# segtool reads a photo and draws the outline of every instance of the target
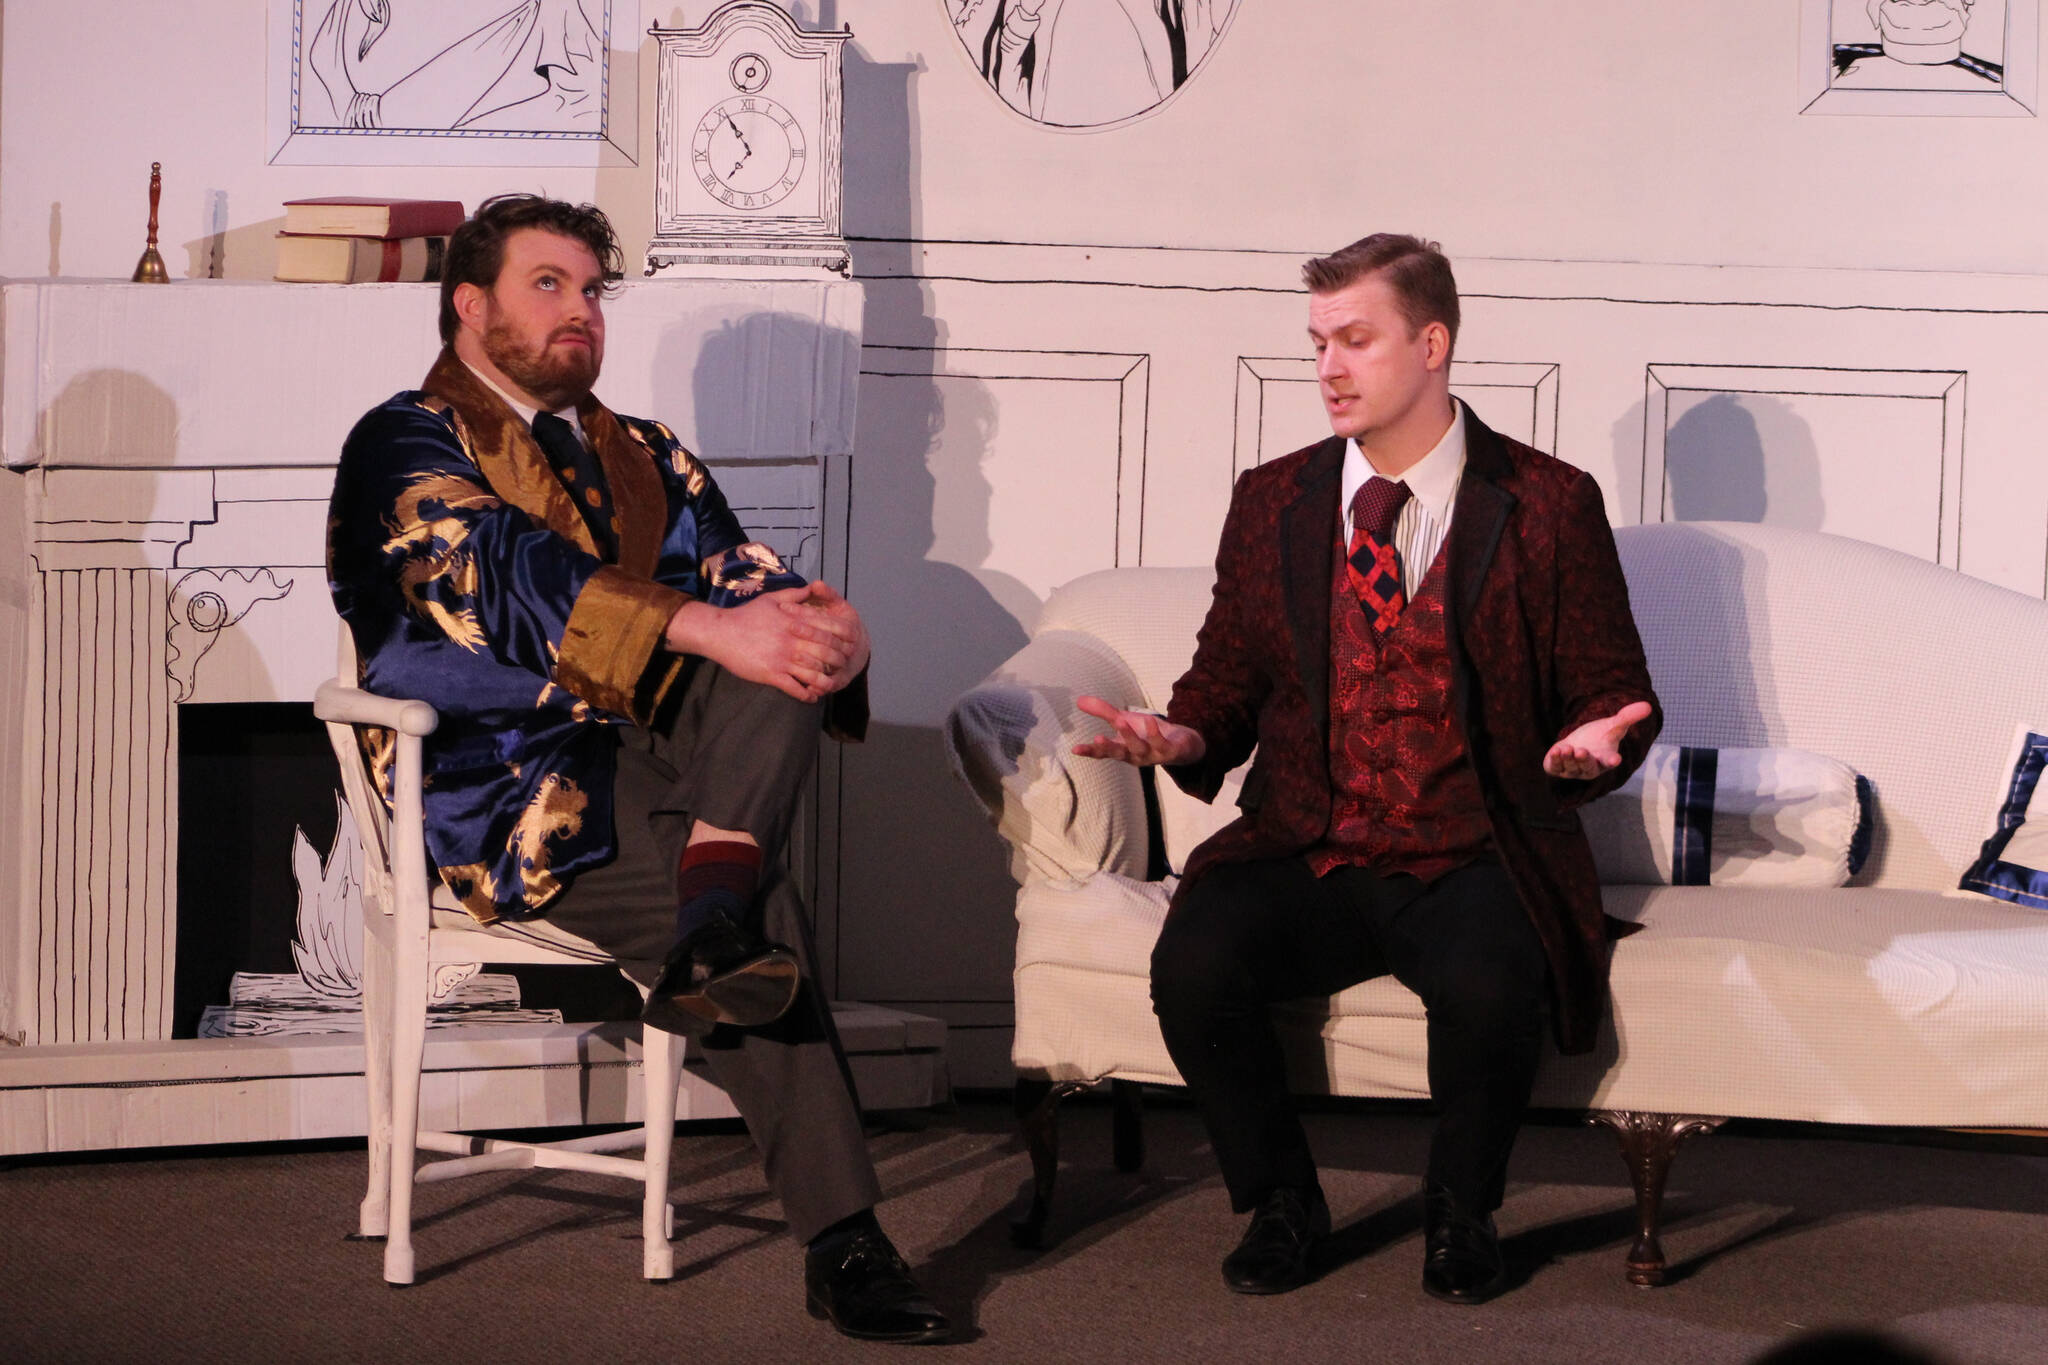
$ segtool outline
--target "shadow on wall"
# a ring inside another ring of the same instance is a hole
[[[1817,449],[1810,425],[1781,399],[1769,395],[1719,393],[1698,397],[1684,407],[1663,437],[1670,521],[1736,521],[1817,530],[1822,526],[1825,511]],[[1679,408],[1679,395],[1673,394],[1673,409]]]
[[[996,445],[996,402],[986,383],[974,379],[898,371],[919,367],[864,362],[860,396],[850,573],[866,599],[862,610],[898,621],[901,633],[876,631],[878,659],[887,645],[907,650],[919,665],[891,684],[877,714],[888,721],[913,718],[935,731],[957,696],[1021,646],[1039,605],[1038,595],[1013,576],[983,567],[992,555],[990,482],[983,467]],[[921,227],[913,85],[926,68],[921,60],[889,65],[866,56],[857,37],[843,49],[848,128],[861,130],[846,146],[847,232],[866,237],[914,241]],[[865,342],[936,357],[949,342],[920,282],[901,278],[865,281]],[[839,24],[838,0],[817,0],[819,26]]]
[[[1013,895],[1006,849],[949,768],[941,730],[954,699],[1022,646],[1038,600],[1026,585],[989,569],[991,488],[981,465],[996,439],[996,411],[986,384],[914,373],[874,373],[913,367],[863,364],[849,526],[848,592],[868,621],[876,650],[870,689],[875,715],[867,743],[845,750],[842,778],[841,908],[837,951],[841,992],[851,998],[965,1004],[942,1010],[954,1027],[997,1021],[975,1004],[1007,1005],[1014,952]],[[846,148],[846,232],[850,238],[915,239],[920,231],[919,139],[913,94],[924,63],[879,63],[862,50],[857,12],[843,67],[849,137]],[[864,338],[870,344],[930,354],[943,350],[948,340],[921,284],[905,279],[866,280]],[[844,5],[818,0],[819,26],[838,26]]]
[[[846,754],[840,957],[842,991],[865,1000],[1007,1001],[1013,952],[1012,883],[1006,850],[949,768],[941,732],[954,699],[1026,643],[1020,612],[1035,616],[1038,600],[1024,583],[979,566],[990,556],[990,486],[980,464],[995,438],[995,408],[987,386],[975,380],[867,373],[862,378],[860,438],[853,473],[854,526],[848,589],[868,619],[877,650],[872,692],[876,721],[867,744]]]
[[[844,147],[844,232],[850,237],[912,239],[920,223],[921,188],[918,179],[917,135],[911,121],[911,86],[926,68],[921,58],[895,64],[874,61],[862,48],[856,24],[855,39],[843,46],[842,80],[848,133]],[[823,3],[819,27],[837,27],[836,4]],[[792,6],[801,24],[803,5]]]
[[[707,332],[697,319],[681,320],[667,328],[655,347],[651,371],[659,385],[663,377],[691,372],[694,439],[685,443],[715,470],[727,461],[767,461],[785,464],[832,437],[812,430],[812,402],[787,400],[787,395],[807,395],[823,376],[852,376],[859,370],[859,339],[844,329],[821,326],[816,318],[788,312],[756,312]]]

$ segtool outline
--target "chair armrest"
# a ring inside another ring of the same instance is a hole
[[[1103,723],[1075,708],[1077,696],[1093,694],[1125,709],[1146,704],[1136,675],[1110,645],[1091,634],[1055,630],[1041,634],[958,700],[948,717],[944,738],[955,770],[974,793],[1013,852],[1012,871],[1021,884],[1027,875],[1066,880],[1080,880],[1103,870],[1142,880],[1147,871],[1148,829],[1138,770],[1117,761],[1083,758],[1071,753],[1073,743],[1101,732]]]
[[[346,724],[375,726],[414,736],[424,736],[434,732],[438,724],[438,714],[431,705],[423,701],[380,697],[334,679],[318,685],[314,701],[314,714],[322,721]]]

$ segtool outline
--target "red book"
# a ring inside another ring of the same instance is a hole
[[[279,255],[275,278],[282,281],[347,283],[362,282],[438,281],[441,275],[446,244],[446,237],[384,238],[326,236],[317,234],[278,234]]]
[[[391,238],[450,235],[467,216],[460,201],[400,199],[346,196],[286,200],[284,231],[291,234]]]

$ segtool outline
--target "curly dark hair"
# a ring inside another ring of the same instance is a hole
[[[439,333],[444,344],[451,344],[460,328],[453,294],[465,282],[487,290],[494,285],[503,265],[505,242],[512,232],[533,227],[583,242],[595,256],[608,287],[622,277],[624,256],[608,216],[592,204],[576,205],[531,194],[513,193],[488,198],[449,238],[444,257],[440,296]]]

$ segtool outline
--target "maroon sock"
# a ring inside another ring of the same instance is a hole
[[[716,916],[723,916],[737,925],[746,924],[759,880],[761,852],[757,845],[738,841],[706,840],[688,845],[680,859],[676,881],[678,904],[677,921],[678,937],[686,936]]]

